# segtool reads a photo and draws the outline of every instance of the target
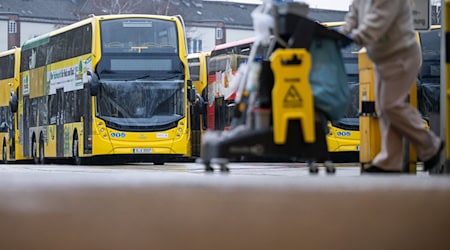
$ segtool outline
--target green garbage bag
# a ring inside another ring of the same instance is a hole
[[[315,109],[321,112],[331,121],[338,120],[344,116],[350,102],[350,88],[347,81],[347,76],[339,44],[336,40],[327,38],[313,38],[309,51],[312,59],[309,79],[313,94]]]

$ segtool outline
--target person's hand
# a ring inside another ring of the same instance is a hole
[[[351,33],[347,35],[343,35],[341,39],[338,42],[341,48],[345,48],[349,46],[349,45],[353,43],[353,37]]]

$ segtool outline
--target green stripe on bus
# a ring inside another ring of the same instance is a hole
[[[47,34],[46,36],[41,37],[37,37],[30,40],[24,43],[22,47],[23,50],[26,50],[37,47],[41,45],[45,44],[49,42],[50,38]]]

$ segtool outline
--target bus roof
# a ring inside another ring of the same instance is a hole
[[[32,48],[33,48],[46,43],[49,42],[49,37],[66,32],[73,29],[84,25],[92,22],[95,20],[106,20],[110,19],[131,18],[154,18],[164,20],[179,20],[179,18],[175,16],[152,15],[142,14],[118,14],[114,15],[109,15],[93,16],[66,26],[49,32],[28,40],[22,44],[22,49],[26,50]]]
[[[242,45],[251,44],[255,42],[256,38],[254,37],[249,37],[251,38],[247,38],[235,41],[217,45],[211,50],[214,51],[221,50]],[[320,23],[323,25],[327,27],[335,27],[343,25],[345,23],[342,21],[337,21],[335,22],[328,22]]]
[[[225,49],[232,47],[235,47],[241,45],[252,44],[256,39],[255,37],[251,37],[249,38],[243,39],[236,41],[231,42],[217,45],[214,47],[212,51],[220,50]]]
[[[6,56],[9,55],[14,54],[17,49],[20,49],[18,48],[12,48],[14,49],[10,49],[5,51],[0,52],[0,57]]]
[[[208,52],[204,52],[192,53],[188,54],[187,58],[190,59],[195,58],[199,58],[203,56],[209,56],[210,54],[209,50]]]

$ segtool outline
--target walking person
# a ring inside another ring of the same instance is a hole
[[[416,39],[412,16],[412,0],[353,0],[341,31],[352,38],[354,42],[366,48],[368,56],[374,63],[375,73],[375,102],[381,130],[381,150],[372,161],[371,166],[363,171],[370,173],[398,173],[402,172],[403,152],[403,138],[407,139],[415,148],[419,157],[424,163],[424,171],[432,170],[440,161],[440,156],[445,143],[431,131],[426,129],[419,111],[407,102],[408,95],[416,80],[420,70],[422,59],[421,51]]]

